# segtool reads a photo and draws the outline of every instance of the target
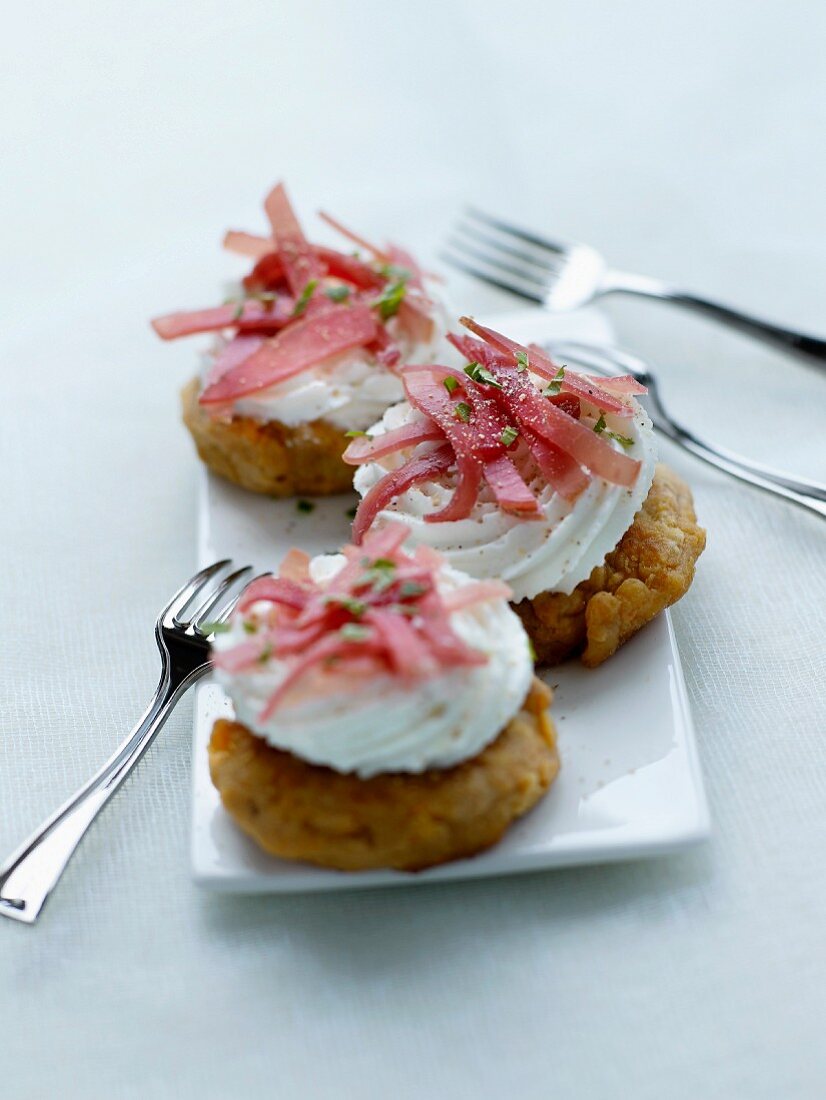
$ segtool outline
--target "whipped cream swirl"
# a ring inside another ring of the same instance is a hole
[[[533,661],[524,627],[503,598],[462,608],[451,615],[451,626],[464,642],[488,655],[486,665],[451,669],[408,688],[390,674],[377,675],[349,690],[341,687],[324,696],[302,697],[292,705],[288,698],[265,723],[258,717],[286,674],[285,663],[273,658],[253,671],[234,674],[216,668],[214,675],[232,699],[237,720],[270,744],[311,762],[365,778],[384,772],[420,773],[430,768],[447,768],[474,756],[495,738],[520,709],[533,678]],[[342,555],[324,555],[313,560],[310,569],[314,581],[328,581],[345,563]],[[216,636],[213,648],[219,651],[232,648],[248,639],[241,616],[235,616],[229,632]],[[437,578],[442,592],[470,583],[470,578],[445,566]],[[247,614],[255,614],[256,604]]]
[[[531,487],[539,500],[542,520],[525,520],[501,511],[485,487],[470,516],[464,520],[428,523],[425,517],[444,507],[453,491],[452,484],[425,483],[412,487],[375,518],[378,526],[391,520],[403,520],[411,529],[410,543],[427,545],[440,552],[452,566],[478,579],[501,578],[512,588],[514,601],[533,597],[544,591],[571,593],[615,547],[629,527],[651,488],[656,462],[656,448],[651,421],[636,400],[633,418],[620,418],[605,413],[606,431],[602,438],[642,464],[634,486],[625,489],[596,476],[573,503],[564,500],[543,480],[536,480]],[[424,453],[435,445],[422,443],[414,452],[406,451],[364,465],[357,470],[354,485],[363,497],[388,470],[398,467],[414,453]],[[369,433],[375,436],[420,418],[420,414],[405,402],[389,409]],[[632,440],[625,448],[608,434],[613,431]],[[583,423],[593,423],[583,406]]]
[[[290,427],[322,419],[343,430],[364,430],[382,416],[386,409],[405,398],[400,376],[377,361],[376,357],[363,348],[357,348],[328,358],[294,376],[263,390],[237,399],[232,406],[232,414],[266,422],[277,421]],[[432,311],[433,335],[428,342],[413,342],[399,331],[396,317],[386,324],[388,334],[401,349],[401,364],[427,364],[444,356],[446,345],[447,315],[441,303],[435,301]],[[222,344],[218,344],[205,358],[203,376],[207,375]]]

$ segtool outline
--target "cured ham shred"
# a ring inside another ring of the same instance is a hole
[[[470,517],[485,483],[500,510],[526,520],[543,518],[535,490],[537,476],[568,502],[576,499],[596,476],[627,489],[635,483],[641,463],[620,451],[582,419],[582,402],[608,414],[625,418],[634,415],[628,396],[646,391],[630,376],[602,381],[558,367],[542,350],[523,346],[465,317],[461,320],[478,338],[454,333],[447,338],[469,361],[466,371],[444,366],[408,367],[402,373],[407,399],[422,418],[375,438],[355,439],[344,453],[344,461],[358,465],[414,448],[408,460],[381,478],[363,498],[356,513],[352,536],[357,544],[370,529],[378,513],[410,487],[421,482],[453,480],[453,495],[440,510],[426,514],[425,522],[456,521]],[[532,380],[533,372],[550,380],[549,392],[541,393]]]
[[[220,354],[220,365],[212,371],[200,401],[207,406],[219,406],[246,395],[264,390],[341,352],[362,347],[382,368],[396,369],[403,355],[394,337],[400,335],[415,343],[427,343],[433,336],[432,302],[425,295],[421,269],[411,255],[393,244],[379,250],[327,215],[322,215],[336,230],[370,254],[368,260],[307,241],[281,182],[269,194],[264,203],[272,235],[260,236],[236,230],[226,232],[224,246],[255,261],[251,271],[242,281],[245,298],[211,308],[167,314],[152,321],[156,333],[165,341],[209,331],[231,333],[230,347],[244,334],[263,338],[254,353],[241,355],[237,346],[230,355]],[[391,336],[385,324],[395,317],[395,333]]]
[[[361,546],[344,547],[345,566],[325,584],[312,581],[307,555],[295,549],[288,554],[278,575],[259,578],[247,588],[236,608],[248,637],[230,649],[212,652],[213,665],[234,674],[262,668],[271,658],[282,662],[286,672],[259,716],[265,722],[311,673],[322,673],[311,681],[313,697],[326,690],[339,690],[369,675],[390,675],[409,685],[458,669],[485,665],[487,657],[464,642],[451,627],[450,614],[481,602],[510,598],[510,589],[499,581],[469,583],[442,596],[435,581],[441,558],[425,547],[408,554],[402,547],[410,531],[405,525],[395,523],[369,535]]]

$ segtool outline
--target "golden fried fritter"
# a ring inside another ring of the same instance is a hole
[[[224,806],[240,827],[265,850],[280,857],[343,870],[386,868],[417,870],[454,859],[470,856],[496,843],[514,820],[528,811],[547,792],[559,769],[554,730],[547,709],[552,695],[545,685],[535,679],[521,710],[492,743],[476,756],[450,769],[434,769],[419,775],[400,773],[382,774],[366,779],[314,765],[272,747],[239,723],[223,720],[215,722],[209,748],[210,773]]]
[[[693,580],[696,561],[705,546],[706,532],[697,525],[691,491],[678,475],[660,463],[645,502],[616,548],[571,594],[543,593],[514,605],[535,647],[538,664],[555,665],[580,652],[583,664],[593,668],[604,661],[645,624],[684,595]]]
[[[341,456],[349,441],[342,430],[321,419],[294,427],[277,422],[263,422],[247,417],[234,417],[228,421],[214,420],[198,402],[200,383],[196,377],[182,391],[183,419],[194,440],[200,457],[213,472],[249,490],[277,497],[302,496],[321,496],[344,492],[352,488],[353,469],[342,461]]]

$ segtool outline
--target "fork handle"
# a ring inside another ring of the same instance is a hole
[[[131,733],[99,771],[33,833],[23,843],[0,869],[0,914],[25,923],[35,921],[77,847],[91,824],[143,755],[164,724],[181,694],[209,669],[204,664],[188,676],[177,677],[173,668],[165,670],[152,701]]]
[[[803,482],[744,459],[724,450],[712,447],[669,418],[659,417],[655,421],[656,428],[674,442],[705,462],[752,486],[790,501],[826,519],[826,487],[815,483]]]
[[[826,340],[777,325],[711,299],[675,288],[661,281],[643,276],[613,272],[607,277],[602,293],[625,293],[667,301],[713,319],[783,351],[791,352],[822,366],[826,365]]]

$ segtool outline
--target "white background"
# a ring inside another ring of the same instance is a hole
[[[0,350],[0,532],[4,554],[0,580],[0,852],[11,847],[92,770],[133,722],[154,685],[153,614],[194,564],[195,460],[177,419],[176,390],[192,369],[192,347],[162,347],[145,328],[149,314],[209,302],[236,269],[216,245],[226,225],[259,227],[262,193],[284,175],[305,212],[323,204],[376,236],[395,231],[426,251],[437,244],[465,200],[602,247],[618,265],[678,280],[823,333],[826,277],[826,8],[818,1],[415,3],[136,3],[4,4],[0,42]],[[714,840],[693,854],[654,862],[410,890],[304,898],[221,899],[197,892],[187,878],[191,702],[182,703],[149,756],[85,843],[38,926],[0,925],[0,1067],[9,1096],[160,1097],[666,1097],[822,1096],[826,820],[824,656],[826,577],[823,521],[744,489],[668,449],[665,456],[691,480],[710,541],[692,591],[675,613],[714,820]],[[777,464],[826,480],[823,422],[826,378],[658,305],[616,302],[610,309],[625,342],[658,360],[669,405],[707,434]],[[491,298],[456,282],[455,296],[480,310]]]

